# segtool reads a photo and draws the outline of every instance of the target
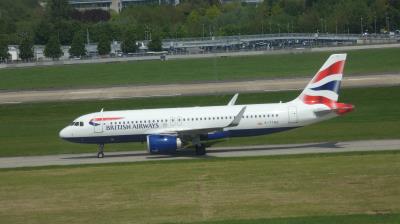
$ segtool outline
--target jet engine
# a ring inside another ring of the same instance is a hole
[[[181,139],[176,136],[172,135],[148,135],[147,138],[147,144],[148,152],[152,154],[165,154],[172,153],[176,152],[176,150],[182,147],[182,143]]]

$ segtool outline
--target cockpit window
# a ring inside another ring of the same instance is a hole
[[[83,127],[84,126],[84,122],[73,122],[69,124],[71,125],[69,126],[79,126]]]

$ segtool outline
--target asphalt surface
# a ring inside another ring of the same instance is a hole
[[[258,156],[287,155],[323,153],[351,152],[368,151],[400,150],[400,139],[396,140],[377,140],[359,141],[337,142],[310,143],[304,144],[270,145],[231,147],[223,147],[207,148],[208,152],[206,156],[196,156],[193,150],[189,150],[181,151],[176,154],[171,156],[165,155],[151,155],[143,151],[121,152],[110,152],[105,154],[105,158],[99,159],[96,156],[96,146],[93,145],[94,153],[76,154],[50,155],[46,156],[12,157],[6,157],[0,158],[0,168],[34,167],[45,166],[75,165],[86,164],[99,164],[110,163],[133,162],[149,161],[172,160],[197,159],[205,159],[215,157],[235,157]],[[107,145],[106,149],[113,146]]]
[[[153,97],[188,95],[196,95],[244,92],[280,91],[291,90],[300,90],[304,88],[311,78],[272,79],[245,81],[222,82],[204,83],[181,84],[159,85],[131,86],[97,88],[75,89],[51,90],[27,91],[13,91],[0,93],[0,104],[14,104],[32,102],[70,101],[79,100],[113,99],[130,98]],[[370,75],[345,77],[342,85],[344,88],[349,87],[386,86],[400,85],[400,74],[382,74],[380,75]]]
[[[316,52],[342,52],[354,50],[371,49],[394,48],[399,48],[400,44],[396,43],[389,43],[385,44],[370,44],[362,45],[340,46],[323,47],[309,48],[296,48],[275,50],[239,51],[240,52],[233,51],[214,53],[183,54],[171,55],[166,55],[166,60],[196,59],[199,58],[232,57],[263,55],[268,55],[291,54],[297,53]],[[0,69],[7,68],[21,68],[25,67],[46,66],[72,65],[79,64],[113,63],[118,62],[140,61],[149,60],[160,60],[160,55],[154,56],[146,56],[124,57],[101,58],[82,60],[72,60],[48,61],[44,61],[28,63],[4,64],[0,63]]]

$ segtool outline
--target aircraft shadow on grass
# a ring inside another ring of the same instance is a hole
[[[280,145],[263,147],[247,148],[246,147],[240,148],[235,147],[231,149],[227,148],[219,149],[215,149],[209,150],[209,153],[218,153],[241,152],[249,152],[260,151],[283,150],[300,149],[313,148],[336,149],[343,148],[343,146],[339,145],[338,146],[338,142],[326,142],[322,143],[317,143],[305,144],[289,146],[285,145],[279,146]],[[216,156],[207,155],[205,156],[200,156],[196,155],[194,150],[189,149],[187,150],[179,150],[173,154],[169,154],[151,155],[146,152],[126,153],[117,154],[111,151],[110,154],[106,155],[106,158],[111,158],[132,157],[145,157],[149,160],[155,159],[172,158],[183,157],[206,158],[211,158]],[[86,159],[97,158],[97,155],[83,155],[81,156],[77,156],[62,158],[65,159]]]

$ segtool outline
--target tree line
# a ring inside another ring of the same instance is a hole
[[[160,40],[166,38],[199,37],[269,33],[315,32],[326,33],[380,33],[399,29],[400,17],[400,1],[396,0],[266,0],[262,3],[257,5],[233,1],[224,5],[217,0],[182,0],[178,6],[166,5],[141,5],[124,8],[121,13],[99,10],[78,11],[70,7],[67,0],[47,0],[46,6],[39,6],[38,0],[0,0],[0,51],[4,50],[4,44],[11,44],[26,45],[28,49],[34,44],[50,46],[46,52],[57,57],[60,51],[52,50],[54,46],[65,45],[71,45],[71,55],[80,56],[85,54],[81,47],[88,41],[99,44],[99,53],[106,55],[112,40],[122,41],[122,51],[127,52],[133,52],[137,51],[136,40],[158,40],[150,45],[155,50],[161,47]],[[6,56],[0,52],[0,61]]]

